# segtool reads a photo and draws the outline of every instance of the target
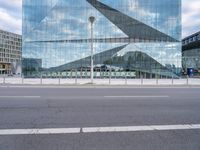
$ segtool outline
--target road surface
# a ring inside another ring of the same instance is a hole
[[[16,87],[0,87],[0,150],[134,150],[200,150],[200,87],[191,88],[183,87],[153,87],[155,88],[147,87],[140,88],[134,87],[128,87],[124,88],[116,87],[66,87],[68,88],[60,87]]]

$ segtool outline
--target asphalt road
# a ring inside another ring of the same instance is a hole
[[[80,87],[74,88],[22,87],[0,87],[0,135],[3,130],[22,129],[43,129],[54,128],[58,129],[65,128],[107,127],[117,127],[137,126],[168,125],[200,124],[200,87],[193,88],[179,87],[173,88],[169,87],[163,88],[156,87],[152,88],[148,87],[138,88],[134,87],[124,88],[104,87],[98,88]],[[88,133],[52,134],[35,134],[17,135],[13,134],[0,136],[0,150],[134,150],[132,149],[141,150],[200,150],[200,129],[190,129],[180,130],[165,130],[161,131],[157,130],[150,131],[124,132],[101,132]]]

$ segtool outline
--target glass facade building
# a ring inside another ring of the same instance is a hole
[[[186,75],[187,71],[187,70],[191,69],[195,69],[199,76],[200,74],[200,32],[198,32],[196,33],[191,35],[187,37],[182,40],[182,54],[183,58],[182,56],[183,61],[182,59],[183,70]]]
[[[75,70],[80,72],[89,71],[90,65],[91,47],[90,49],[91,42],[94,42],[94,71],[98,72],[108,72],[108,70],[114,72],[135,72],[134,77],[144,76],[148,78],[159,77],[178,77],[181,71],[181,0],[75,0],[33,0],[23,0],[23,57],[32,59],[41,60],[42,64],[42,68],[38,71],[29,69],[29,72],[23,72],[28,76],[35,76],[41,74],[49,74],[69,72]],[[95,16],[94,29],[94,40],[90,39],[91,29],[90,23],[87,19],[91,16]]]

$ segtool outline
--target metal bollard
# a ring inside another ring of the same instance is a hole
[[[61,82],[60,76],[59,74],[58,82],[59,86],[61,83],[60,80]]]
[[[7,83],[6,82],[5,79],[5,74],[3,77],[3,84]]]
[[[172,75],[172,85],[174,85],[174,77]]]
[[[75,79],[75,84],[79,83],[77,81],[77,76]]]
[[[111,83],[111,69],[110,67],[109,76],[109,86]]]
[[[40,77],[40,84],[42,85],[43,84],[42,81],[42,74]]]
[[[156,85],[158,85],[158,77],[156,75]]]
[[[143,85],[143,76],[141,76],[141,85]]]
[[[22,86],[24,83],[24,76],[22,76]]]
[[[125,75],[125,85],[127,85],[127,75]]]
[[[187,85],[189,85],[189,78],[187,74]]]
[[[77,83],[77,70],[76,72],[75,83],[76,85]]]

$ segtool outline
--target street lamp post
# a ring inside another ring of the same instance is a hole
[[[93,85],[93,80],[94,76],[93,78],[94,71],[93,73],[94,66],[93,62],[94,64],[93,55],[93,24],[95,20],[95,17],[91,16],[90,18],[89,16],[89,20],[91,24],[91,82]]]

